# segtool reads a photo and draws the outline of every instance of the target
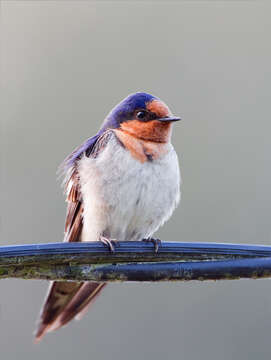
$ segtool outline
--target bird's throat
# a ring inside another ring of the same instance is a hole
[[[170,122],[163,122],[156,120],[144,122],[135,119],[121,123],[120,128],[123,131],[141,140],[156,142],[161,143],[166,143],[170,140],[172,125]]]
[[[142,163],[149,161],[152,161],[158,159],[164,155],[169,151],[169,145],[168,141],[166,142],[160,142],[141,139],[135,136],[129,132],[121,129],[115,129],[114,131],[118,139],[124,147],[130,152],[131,156]]]

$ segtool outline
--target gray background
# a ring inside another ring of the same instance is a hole
[[[109,110],[129,93],[143,89],[158,96],[185,120],[175,126],[173,141],[179,156],[184,181],[182,203],[172,218],[157,235],[164,240],[231,242],[271,244],[270,213],[271,208],[270,131],[270,74],[271,52],[270,2],[252,1],[129,2],[59,1],[2,1],[1,15],[3,104],[2,108],[1,171],[2,180],[1,203],[1,244],[39,243],[61,241],[65,214],[65,202],[55,176],[57,166],[69,152],[86,138],[94,134]],[[46,337],[40,345],[32,345],[32,333],[47,286],[44,281],[5,280],[0,283],[0,349],[3,359],[89,359],[226,359],[270,359],[271,307],[271,284],[269,280],[214,282],[207,283],[117,284],[109,286],[84,319]]]

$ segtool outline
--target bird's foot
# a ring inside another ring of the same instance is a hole
[[[117,241],[114,239],[109,239],[103,236],[100,236],[100,241],[108,248],[111,253],[114,253],[115,252],[115,248],[117,245]]]
[[[144,238],[142,241],[146,242],[150,242],[154,244],[154,252],[157,253],[161,244],[161,240],[160,239],[152,238]]]

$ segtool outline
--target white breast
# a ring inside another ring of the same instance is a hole
[[[168,153],[159,159],[142,163],[132,157],[128,151],[120,145],[113,133],[103,152],[96,158],[83,157],[80,162],[79,171],[84,207],[84,223],[82,237],[82,241],[98,241],[100,234],[119,241],[130,240],[139,240],[151,236],[171,215],[180,200],[180,175],[177,156],[170,143]]]

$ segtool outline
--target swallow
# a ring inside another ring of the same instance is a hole
[[[78,242],[101,241],[114,251],[114,241],[138,241],[144,239],[148,241],[155,241],[152,236],[170,217],[180,200],[180,191],[181,179],[177,155],[171,143],[172,124],[181,118],[172,115],[167,105],[157,97],[143,92],[138,92],[127,97],[114,107],[105,119],[100,129],[96,135],[88,139],[71,153],[64,161],[61,166],[64,176],[64,186],[67,202],[67,210],[65,226],[64,241],[71,242]],[[41,311],[40,321],[35,336],[37,342],[47,333],[59,329],[73,319],[80,319],[107,284],[95,282],[71,282],[55,281],[50,284],[48,294]]]

